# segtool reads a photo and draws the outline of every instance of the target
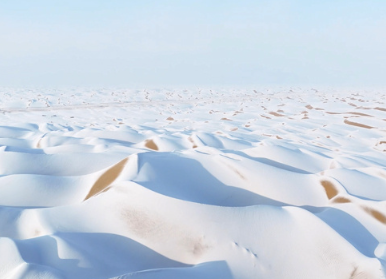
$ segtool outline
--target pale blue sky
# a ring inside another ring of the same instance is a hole
[[[0,86],[130,86],[237,85],[294,85],[371,86],[386,86],[386,1],[343,0],[307,1],[303,0],[273,1],[263,0],[215,1],[188,1],[72,0],[0,0]]]

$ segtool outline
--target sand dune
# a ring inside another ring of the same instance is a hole
[[[267,89],[229,89],[172,89],[168,90],[84,89],[52,90],[0,89],[0,278],[80,278],[84,279],[169,278],[340,278],[386,278],[386,123],[385,94],[379,91],[366,92],[345,90]]]

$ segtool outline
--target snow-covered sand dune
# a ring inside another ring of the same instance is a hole
[[[286,90],[247,89],[243,90],[224,89],[164,90],[52,90],[0,89],[0,278],[78,278],[82,279],[171,278],[385,278],[386,258],[386,96],[382,91]]]

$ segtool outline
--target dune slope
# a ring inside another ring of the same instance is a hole
[[[110,89],[96,90],[86,89],[50,90],[0,89],[0,279],[37,278],[127,279],[132,278],[326,278],[386,278],[386,95],[380,91],[366,91],[299,89],[200,89],[140,90]]]

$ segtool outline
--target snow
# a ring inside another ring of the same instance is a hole
[[[175,278],[386,278],[386,94],[380,91],[285,88],[207,89],[202,88],[145,90],[113,89],[18,89],[2,88],[0,94],[0,278],[80,278],[84,279]]]

